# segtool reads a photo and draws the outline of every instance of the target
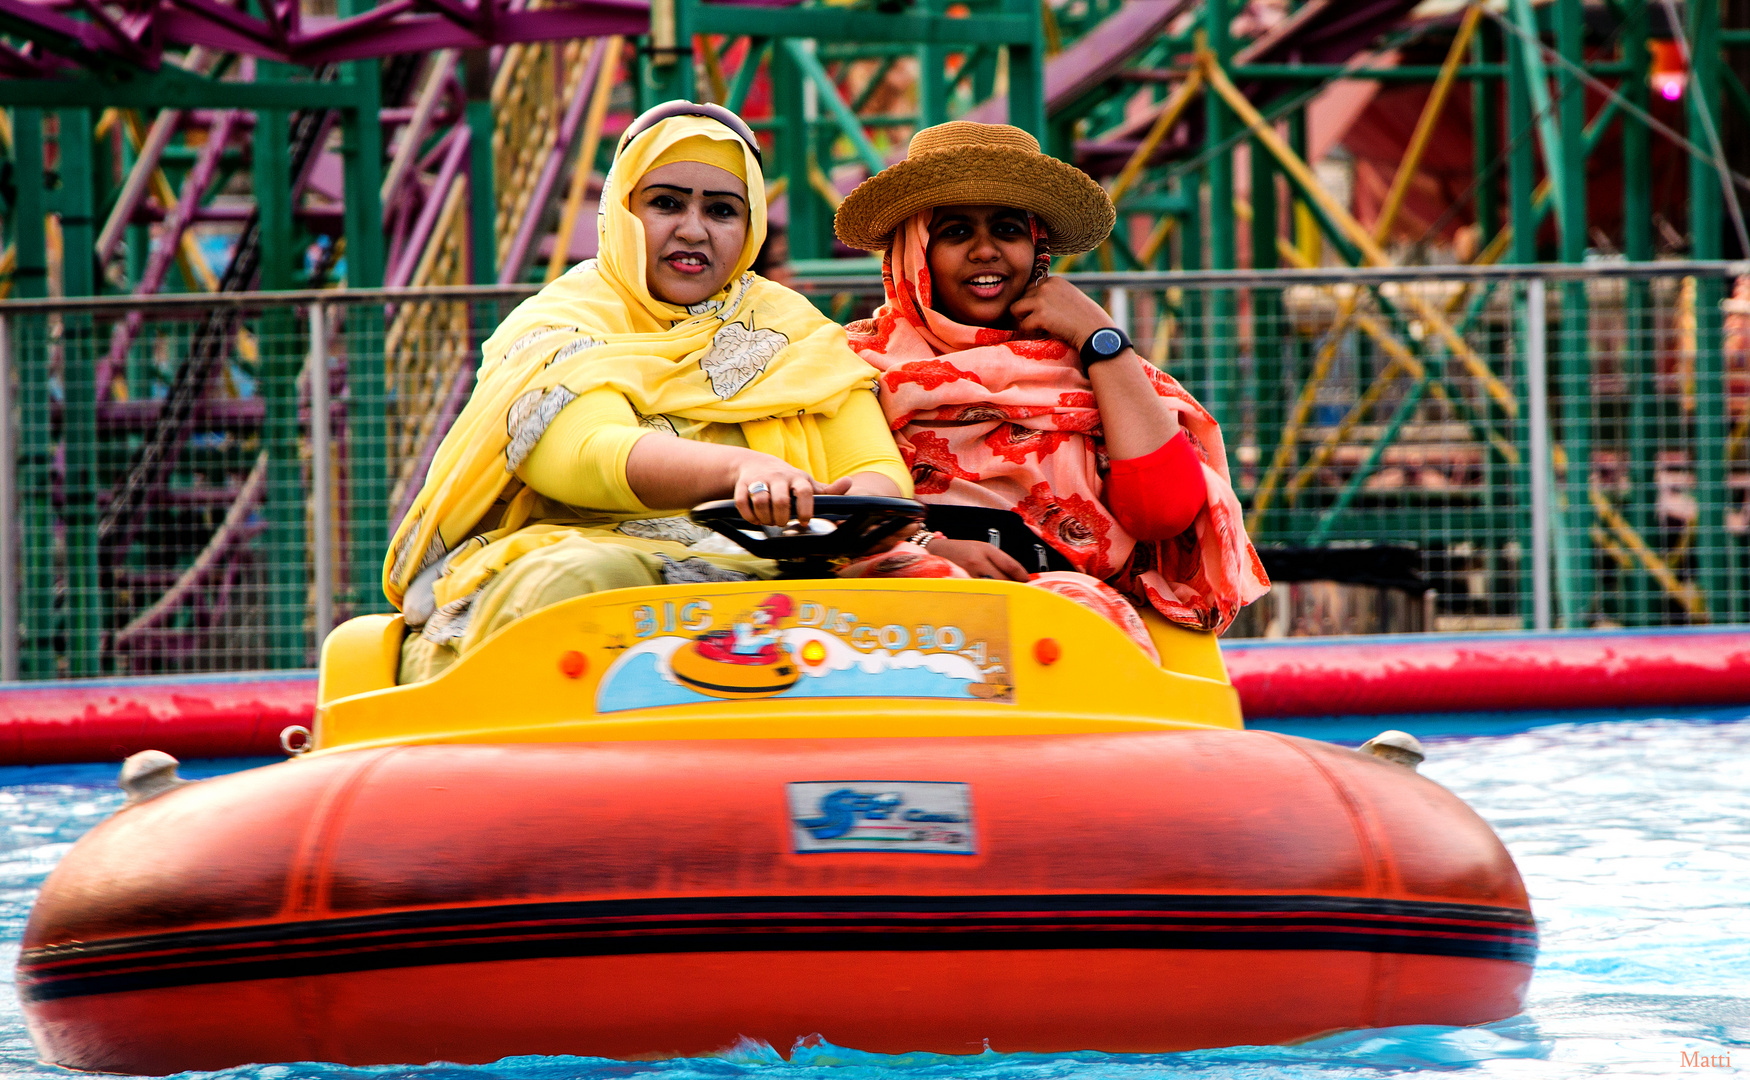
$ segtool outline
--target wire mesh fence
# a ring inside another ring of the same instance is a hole
[[[1077,275],[1130,331],[1140,352],[1178,378],[1222,421],[1236,490],[1279,587],[1238,622],[1231,634],[1670,626],[1749,621],[1750,283],[1734,289],[1735,264],[1648,264],[1635,266],[1343,272]],[[351,615],[386,609],[378,581],[384,545],[471,388],[481,343],[526,290],[455,288],[425,291],[278,294],[156,301],[41,301],[0,303],[1,401],[0,665],[6,678],[31,678],[310,667],[325,630]],[[840,319],[865,314],[879,298],[879,282],[863,278],[809,280],[798,285]]]
[[[526,290],[469,290],[460,298],[441,290],[403,298],[327,294],[228,296],[218,308],[191,308],[189,298],[128,308],[114,302],[13,304],[4,311],[6,414],[7,550],[1,556],[5,675],[25,678],[225,671],[311,667],[321,632],[351,615],[387,609],[377,580],[390,523],[412,495],[436,445],[471,389],[479,344]]]

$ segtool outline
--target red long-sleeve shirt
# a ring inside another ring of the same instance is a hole
[[[1157,449],[1139,458],[1111,460],[1105,493],[1107,506],[1121,527],[1137,540],[1166,540],[1186,530],[1207,502],[1207,489],[1201,459],[1182,430]]]

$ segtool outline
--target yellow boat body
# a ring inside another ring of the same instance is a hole
[[[671,585],[597,593],[552,606],[506,627],[437,677],[417,684],[395,685],[403,630],[400,616],[363,616],[336,629],[324,643],[313,743],[315,752],[404,744],[1017,735],[1242,727],[1241,712],[1213,635],[1144,618],[1163,660],[1158,667],[1120,630],[1095,613],[1045,590],[1013,582],[950,580],[801,580]],[[778,628],[796,670],[789,683],[771,666],[750,665],[726,682],[725,663],[707,661],[695,648],[699,636],[727,629],[776,591],[789,597],[794,614]]]

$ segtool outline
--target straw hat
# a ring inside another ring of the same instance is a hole
[[[953,121],[918,131],[911,140],[908,157],[866,180],[846,197],[835,215],[835,232],[847,246],[873,251],[886,250],[897,227],[910,216],[928,208],[946,205],[997,205],[1030,211],[1042,217],[1049,231],[1051,252],[1056,255],[1076,254],[1095,247],[1108,236],[1116,220],[1113,205],[1102,187],[1076,167],[1041,153],[1036,138],[1010,125]]]

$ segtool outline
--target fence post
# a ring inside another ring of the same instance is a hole
[[[1132,336],[1129,290],[1123,287],[1115,287],[1109,290],[1109,312],[1114,324],[1128,336]]]
[[[18,677],[18,641],[16,517],[14,436],[12,418],[12,366],[8,324],[4,315],[0,315],[0,681],[15,681]]]
[[[310,350],[307,368],[309,382],[310,416],[313,569],[314,583],[314,648],[319,663],[323,643],[334,622],[333,511],[331,427],[327,305],[321,302],[311,304],[309,313]]]
[[[1552,469],[1550,447],[1545,283],[1540,277],[1527,281],[1526,290],[1524,336],[1529,412],[1529,463],[1531,498],[1531,548],[1534,628],[1540,631],[1552,629],[1551,534],[1552,515],[1551,508]]]

